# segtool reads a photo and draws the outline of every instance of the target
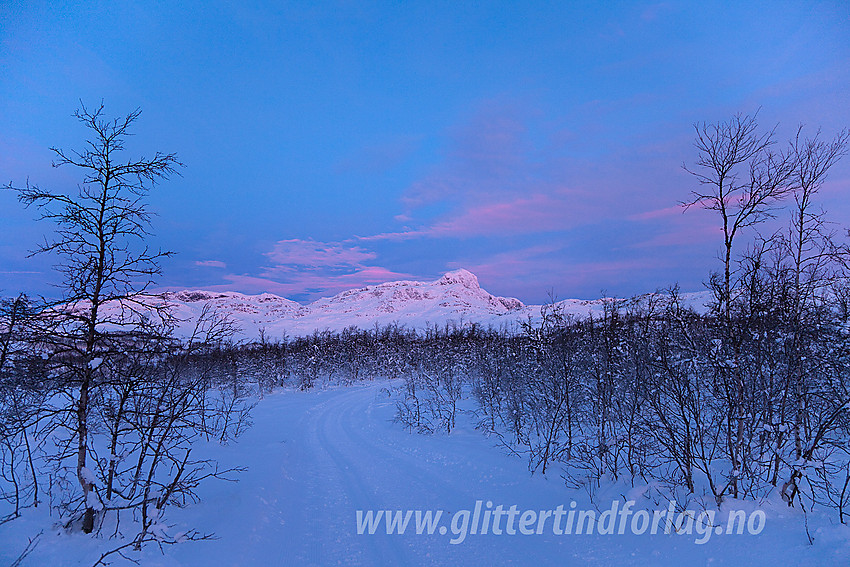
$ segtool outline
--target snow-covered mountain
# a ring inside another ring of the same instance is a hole
[[[407,328],[422,329],[429,325],[466,325],[474,323],[489,327],[518,330],[520,322],[540,318],[541,305],[524,305],[519,299],[494,296],[480,287],[477,276],[464,269],[449,272],[433,282],[405,281],[389,282],[346,291],[305,305],[272,294],[248,295],[236,292],[215,292],[192,290],[165,293],[165,297],[174,315],[184,322],[180,327],[181,334],[188,334],[205,306],[229,316],[239,329],[239,338],[250,340],[257,338],[262,330],[271,339],[287,336],[303,336],[318,330],[339,330],[352,326],[364,329],[396,323]],[[569,299],[557,304],[567,313],[580,317],[600,313],[604,301]],[[689,302],[699,308],[704,301],[704,294],[689,294]]]
[[[404,281],[390,282],[344,291],[334,296],[305,305],[271,294],[247,295],[235,292],[215,292],[192,290],[165,293],[165,298],[171,306],[172,313],[187,323],[181,326],[185,332],[189,330],[190,322],[196,320],[205,305],[229,316],[239,328],[241,337],[248,339],[258,337],[261,328],[269,338],[310,334],[316,330],[340,330],[350,326],[365,328],[396,323],[407,328],[423,328],[428,325],[463,324],[475,323],[498,326],[504,324],[515,325],[528,309],[519,299],[494,296],[481,288],[475,275],[465,269],[449,272],[434,282]]]

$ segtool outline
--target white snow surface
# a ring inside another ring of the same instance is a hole
[[[465,413],[451,434],[420,435],[408,433],[392,421],[396,399],[387,392],[399,386],[387,381],[307,392],[283,391],[265,397],[253,411],[254,426],[236,442],[224,446],[213,443],[194,447],[197,454],[218,459],[222,467],[247,466],[237,482],[208,481],[199,488],[200,502],[181,509],[170,507],[154,531],[176,537],[190,529],[217,535],[215,540],[166,546],[163,554],[155,544],[137,552],[128,549],[128,557],[147,567],[287,565],[594,565],[718,565],[723,566],[850,565],[850,528],[820,513],[810,513],[808,520],[814,543],[808,544],[801,511],[773,502],[729,502],[734,507],[765,510],[766,528],[758,535],[715,535],[701,546],[688,534],[556,535],[548,531],[539,535],[470,535],[460,544],[452,545],[453,532],[416,535],[411,526],[405,534],[357,534],[356,510],[445,510],[441,525],[448,528],[455,511],[472,509],[477,500],[524,510],[549,510],[576,501],[578,509],[608,510],[614,500],[636,499],[641,507],[655,508],[649,487],[610,483],[597,490],[592,503],[586,490],[567,489],[557,470],[531,476],[524,460],[510,455],[472,426],[473,419]],[[107,533],[97,537],[65,532],[43,508],[23,510],[23,517],[0,526],[0,565],[9,565],[25,547],[27,538],[45,530],[38,545],[22,565],[92,565],[102,552],[126,542]],[[115,565],[133,565],[115,556]]]
[[[80,470],[80,476],[85,483],[92,484],[97,484],[97,477],[90,469],[86,467],[82,467]]]
[[[199,290],[187,290],[165,293],[165,299],[181,323],[177,333],[187,337],[194,328],[194,324],[205,305],[229,316],[238,328],[237,339],[256,340],[262,329],[268,339],[308,335],[316,331],[338,331],[351,326],[366,329],[393,324],[420,330],[430,325],[444,326],[449,325],[461,326],[473,324],[516,331],[523,321],[540,319],[541,305],[524,305],[519,299],[495,296],[480,287],[477,276],[467,270],[461,269],[449,272],[433,282],[397,281],[348,290],[328,298],[323,298],[306,305],[272,294],[248,295],[236,292],[214,292]],[[602,312],[603,300],[566,299],[557,304],[566,313],[581,317]],[[706,293],[682,294],[683,301],[702,310],[708,297]]]

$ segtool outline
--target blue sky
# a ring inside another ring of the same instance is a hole
[[[830,136],[850,122],[850,6],[843,2],[618,2],[347,2],[49,3],[12,1],[0,4],[0,180],[71,190],[79,179],[72,169],[51,167],[49,147],[78,148],[86,133],[70,116],[79,103],[103,103],[114,116],[142,107],[130,152],[174,151],[187,166],[181,175],[157,187],[151,196],[156,244],[179,253],[165,262],[161,286],[274,292],[304,302],[351,287],[397,279],[432,279],[458,266],[472,270],[489,291],[539,303],[552,289],[558,297],[597,297],[603,291],[621,295],[645,292],[677,282],[686,290],[698,290],[716,264],[720,242],[711,213],[676,209],[695,184],[681,166],[694,160],[693,122],[725,120],[736,112],[759,112],[760,123],[786,138],[801,122]],[[34,211],[22,210],[11,193],[0,191],[0,291],[51,293],[51,259],[24,256],[50,227],[33,221]],[[837,223],[850,226],[850,159],[834,168],[821,200]]]

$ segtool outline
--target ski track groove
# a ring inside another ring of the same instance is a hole
[[[311,429],[317,435],[318,446],[334,463],[335,471],[345,490],[345,500],[349,502],[349,506],[339,506],[342,517],[349,522],[349,527],[355,527],[354,509],[367,510],[375,507],[374,491],[369,491],[365,484],[363,475],[355,475],[355,461],[345,457],[342,452],[336,445],[345,433],[345,429],[341,425],[341,409],[347,398],[357,392],[348,392],[334,396],[323,404],[323,409],[311,422]],[[365,535],[359,536],[353,535],[367,544],[373,558],[372,564],[377,564],[390,557],[394,558],[393,564],[405,564],[402,551],[395,539]]]

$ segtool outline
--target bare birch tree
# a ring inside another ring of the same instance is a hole
[[[113,352],[106,326],[120,327],[135,326],[139,320],[132,312],[142,309],[141,298],[160,270],[159,261],[170,253],[150,250],[145,244],[152,218],[145,199],[152,186],[176,173],[181,164],[174,154],[155,153],[151,158],[126,159],[124,146],[131,127],[141,113],[138,109],[122,118],[106,119],[102,104],[90,111],[83,105],[74,115],[89,131],[90,137],[82,149],[68,151],[54,147],[54,167],[72,166],[80,171],[82,179],[76,191],[51,191],[28,185],[18,188],[12,186],[25,206],[38,208],[41,219],[56,223],[55,236],[46,239],[32,254],[51,254],[57,257],[57,270],[62,274],[61,295],[53,314],[56,325],[52,348],[63,362],[63,378],[74,392],[69,398],[68,412],[73,415],[77,478],[82,489],[85,510],[81,529],[88,534],[93,530],[95,506],[92,496],[93,476],[88,466],[89,444],[89,422],[92,414],[90,400],[98,384],[101,366]],[[117,316],[104,308],[107,304],[120,305],[122,312]]]

